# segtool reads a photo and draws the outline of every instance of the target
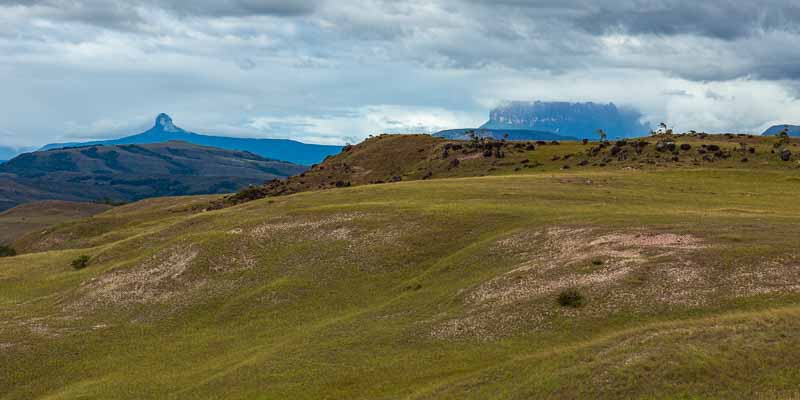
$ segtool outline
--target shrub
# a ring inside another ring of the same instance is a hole
[[[16,251],[12,248],[4,245],[0,245],[0,257],[12,257],[17,255]]]
[[[86,268],[89,264],[90,260],[90,257],[86,255],[82,255],[72,261],[71,265],[74,269],[79,270]]]
[[[584,305],[586,301],[585,297],[575,288],[570,288],[562,291],[558,296],[558,302],[561,306],[566,307],[571,307],[576,308],[580,307]]]
[[[603,261],[599,259],[594,259],[596,260],[592,260],[592,264],[596,266],[599,266],[604,264],[604,262]]]

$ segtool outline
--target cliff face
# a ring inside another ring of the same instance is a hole
[[[515,101],[503,104],[490,112],[490,120],[480,128],[489,129],[521,129],[551,132],[563,135],[585,138],[597,138],[597,129],[602,129],[608,134],[609,138],[637,136],[646,135],[650,130],[650,126],[640,123],[641,114],[631,110],[621,110],[613,104],[554,102],[523,102]]]
[[[762,135],[765,136],[773,136],[777,135],[784,129],[788,129],[790,136],[800,137],[800,126],[796,125],[774,125],[765,131]]]

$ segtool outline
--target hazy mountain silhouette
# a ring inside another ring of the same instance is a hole
[[[195,144],[233,150],[248,151],[269,159],[281,160],[303,165],[309,165],[321,162],[325,157],[339,153],[342,146],[308,144],[286,139],[261,139],[212,136],[204,135],[187,131],[176,126],[170,116],[163,113],[157,116],[153,128],[142,133],[117,139],[97,141],[50,144],[46,145],[40,150],[46,150],[69,147],[76,147],[101,144],[106,145],[135,144],[161,143],[171,141],[183,141]]]

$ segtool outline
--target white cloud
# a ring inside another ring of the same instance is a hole
[[[767,0],[762,4],[733,4],[724,0],[710,0],[702,4],[670,0],[648,2],[568,0],[518,1],[446,0],[393,2],[381,0],[303,1],[198,1],[0,0],[0,121],[11,134],[0,135],[0,144],[39,144],[72,138],[134,133],[161,111],[174,115],[177,124],[191,130],[213,134],[293,138],[329,144],[357,140],[371,133],[421,131],[480,125],[492,106],[503,100],[551,100],[611,102],[640,109],[651,122],[670,121],[676,128],[715,131],[758,131],[770,123],[800,123],[795,89],[800,87],[800,47],[788,45],[800,40],[799,8],[789,0]]]
[[[331,144],[342,144],[342,139],[351,142],[357,142],[372,134],[391,133],[432,133],[455,126],[477,126],[483,122],[484,116],[461,113],[443,109],[386,105],[376,105],[327,116],[289,116],[281,118],[269,117],[255,117],[248,122],[247,126],[255,131],[279,137],[287,137],[312,143]],[[288,137],[286,132],[292,132]]]

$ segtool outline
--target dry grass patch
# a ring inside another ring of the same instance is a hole
[[[99,306],[167,303],[204,284],[202,280],[198,281],[187,276],[186,272],[201,252],[195,244],[185,246],[174,246],[155,255],[135,267],[115,270],[92,279],[82,284],[79,290],[82,296],[75,307],[83,310],[87,309],[91,310]]]
[[[706,247],[702,240],[694,236],[641,230],[605,233],[589,228],[555,227],[539,231],[525,231],[498,241],[490,251],[512,254],[519,262],[506,273],[489,280],[466,292],[463,298],[467,316],[449,321],[434,329],[433,336],[438,338],[476,335],[483,339],[506,336],[524,325],[530,329],[545,328],[548,320],[557,315],[574,316],[583,314],[612,313],[626,307],[646,307],[646,303],[695,304],[695,298],[687,299],[673,288],[702,281],[702,277],[687,260],[694,253]],[[557,309],[558,293],[569,289],[576,289],[587,297],[603,299],[577,309]],[[663,278],[651,286],[631,284],[632,276],[645,269],[649,275],[652,269]],[[502,314],[506,323],[498,324],[492,321]]]

